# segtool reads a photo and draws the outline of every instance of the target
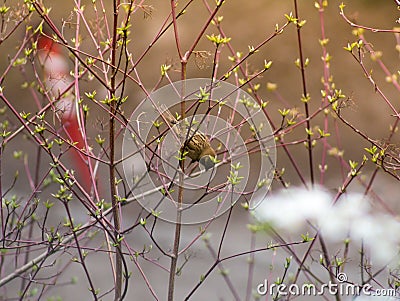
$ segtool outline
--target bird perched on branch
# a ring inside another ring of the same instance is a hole
[[[195,127],[194,129],[192,124],[188,133],[187,129],[184,129],[181,124],[178,124],[178,119],[174,117],[171,113],[165,106],[166,105],[161,105],[162,114],[164,118],[176,133],[180,137],[184,138],[185,140],[180,149],[180,166],[183,171],[184,167],[184,160],[187,156],[192,160],[190,163],[198,162],[204,166],[206,170],[208,170],[214,167],[216,160],[216,154],[215,150],[211,146],[209,138]]]

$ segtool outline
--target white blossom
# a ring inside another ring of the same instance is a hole
[[[270,223],[275,227],[289,230],[302,225],[307,220],[315,221],[321,214],[329,209],[331,197],[327,192],[321,189],[315,189],[311,191],[301,188],[293,188],[291,189],[284,190],[277,194],[266,198],[257,208],[254,213],[257,219],[261,221],[266,221]]]
[[[366,253],[370,255],[370,263],[387,264],[396,259],[400,239],[400,223],[392,216],[373,212],[368,198],[361,194],[355,193],[344,194],[340,199],[335,202],[334,195],[319,187],[309,190],[300,187],[287,189],[265,199],[254,212],[255,217],[262,222],[267,222],[277,229],[291,233],[295,230],[305,228],[309,222],[317,229],[327,242],[340,243],[349,238],[354,245],[363,243]]]

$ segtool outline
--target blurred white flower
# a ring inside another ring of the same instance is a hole
[[[372,263],[386,264],[398,254],[398,246],[400,242],[399,236],[400,230],[400,223],[391,216],[380,214],[374,215],[366,215],[364,218],[360,218],[356,221],[351,229],[351,237],[359,241],[363,241],[366,248],[370,251]]]
[[[307,220],[315,221],[318,217],[330,208],[331,196],[324,189],[317,188],[310,191],[303,188],[292,188],[290,189],[284,190],[277,194],[267,198],[258,206],[254,212],[256,218],[260,221],[268,222],[277,228],[290,230],[300,226]]]
[[[331,197],[330,208],[325,212],[319,216],[317,224],[319,225],[320,229],[324,236],[333,241],[341,241],[346,238],[352,228],[356,226],[360,219],[364,219],[368,214],[370,207],[368,200],[363,195],[356,193],[351,193],[353,194],[344,195],[337,203],[333,205],[333,196]]]
[[[303,188],[290,188],[265,199],[254,212],[255,217],[261,222],[267,222],[276,228],[290,233],[297,229],[305,228],[308,221],[319,229],[326,242],[339,243],[348,238],[353,242],[360,244],[363,243],[372,263],[387,264],[398,254],[398,248],[400,241],[400,223],[392,216],[372,212],[369,200],[364,195],[356,193],[345,194],[333,205],[334,197],[319,186],[311,190],[307,190]]]

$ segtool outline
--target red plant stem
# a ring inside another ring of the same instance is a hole
[[[299,55],[300,67],[302,83],[303,91],[303,97],[308,98],[308,93],[305,74],[304,58],[303,51],[301,36],[301,29],[300,25],[297,25],[297,35]],[[309,161],[309,165],[310,179],[312,186],[314,183],[313,159],[312,141],[311,137],[312,136],[308,135],[308,141],[307,146]],[[309,115],[309,108],[308,101],[304,102],[305,114],[307,119],[306,126],[308,130],[311,130],[311,123],[308,119]],[[294,0],[295,13],[295,17],[298,23],[300,20],[297,0]]]

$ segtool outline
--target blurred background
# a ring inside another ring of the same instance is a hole
[[[307,90],[310,95],[310,113],[315,111],[321,106],[321,97],[323,70],[321,40],[321,20],[328,42],[327,49],[332,58],[329,71],[336,88],[350,98],[350,106],[343,111],[344,118],[373,140],[385,141],[395,120],[393,113],[364,74],[360,66],[348,51],[342,48],[359,39],[351,33],[353,29],[339,14],[340,1],[330,1],[321,19],[313,1],[298,0],[300,17],[308,22],[301,30],[304,57],[310,60],[306,73]],[[181,274],[177,276],[176,300],[183,300],[215,261],[214,257],[221,243],[222,258],[264,246],[274,240],[264,233],[253,234],[246,225],[255,221],[238,203],[230,216],[226,214],[207,227],[207,239],[195,239],[201,225],[183,227],[182,247],[195,240],[180,263],[183,268]],[[295,26],[288,26],[282,33],[267,43],[243,64],[250,75],[264,68],[264,60],[273,61],[272,68],[254,80],[253,84],[261,84],[258,93],[267,104],[271,119],[277,126],[282,121],[278,109],[295,108],[304,119],[304,105],[300,100],[303,93],[301,75],[294,62],[299,56]],[[283,274],[285,257],[290,256],[283,248],[238,257],[223,262],[220,273],[215,269],[189,300],[256,300],[254,289],[267,278],[273,281]],[[235,52],[248,53],[248,46],[256,46],[274,33],[275,25],[281,26],[287,21],[284,15],[294,11],[293,1],[255,0],[249,1],[227,0],[217,15],[224,17],[221,26]],[[154,242],[142,228],[138,227],[126,234],[126,240],[138,251],[146,250],[146,256],[127,260],[131,275],[127,300],[155,300],[146,282],[150,283],[160,300],[166,300],[169,260],[153,246]],[[41,20],[34,12],[31,17],[0,45],[0,74],[6,73],[0,84],[5,94],[17,111],[37,113],[38,107],[29,88],[23,88],[35,79],[32,66],[36,60],[7,69],[24,37],[26,25],[36,26]],[[72,249],[48,259],[40,276],[46,284],[41,300],[55,300],[92,299],[81,265],[70,261],[74,254]],[[1,155],[3,187],[13,187],[7,198],[14,192],[22,202],[32,192],[26,170],[33,169],[39,157],[44,167],[50,160],[38,151],[26,133],[8,143]],[[165,79],[160,83],[160,65],[171,65],[169,76],[173,82],[181,78],[180,63],[172,27],[151,48],[137,66],[135,76],[149,92],[168,83]],[[129,48],[135,62],[149,46],[170,13],[170,3],[166,1],[144,1],[133,16]],[[392,29],[398,25],[399,11],[394,1],[354,0],[346,2],[345,12],[350,21],[377,29]],[[328,119],[331,135],[327,140],[330,146],[343,152],[344,161],[353,160],[361,162],[366,148],[372,146],[351,129],[335,119],[333,115]],[[396,216],[399,208],[398,196],[399,188],[397,178],[380,171],[375,177],[370,189],[372,209]],[[104,293],[114,285],[108,256],[95,250],[104,246],[104,237],[99,235],[88,242],[87,264],[96,286]],[[189,48],[210,15],[202,1],[194,1],[178,21],[180,43],[184,51]],[[394,33],[365,31],[365,38],[374,51],[382,52],[382,61],[392,74],[398,76],[400,43]],[[217,28],[210,24],[196,48],[197,54],[188,61],[187,78],[210,77],[212,72],[214,47],[205,35],[218,34]],[[75,1],[55,1],[42,1],[51,10],[49,16],[68,39],[74,36],[76,26]],[[389,81],[382,67],[366,51],[363,55],[366,68],[389,101],[396,107],[400,91]],[[321,184],[331,191],[336,191],[349,171],[343,171],[337,156],[329,156],[327,160],[328,168]],[[97,134],[107,135],[107,113],[91,104],[87,122],[87,129],[92,141]],[[153,228],[153,239],[165,250],[170,251],[173,245],[174,225],[159,220]],[[122,108],[128,118],[146,95],[136,82],[128,80],[126,88],[127,102]],[[278,147],[277,170],[285,169],[284,180],[292,186],[301,186],[302,182],[282,149]],[[10,32],[24,5],[23,0],[2,1],[13,12],[2,16],[2,32]],[[305,179],[309,181],[308,153],[302,142],[289,148]],[[364,192],[376,166],[368,162],[359,180],[351,183],[348,192]],[[96,90],[98,100],[105,98],[106,92],[95,80],[85,75],[80,84],[82,94]],[[229,46],[221,47],[217,77],[221,78],[231,67]],[[0,290],[0,300],[18,299],[19,279],[15,279]],[[66,211],[61,204],[56,204],[47,224],[62,229]],[[129,227],[142,208],[133,202],[124,208],[123,219],[124,227]],[[313,252],[307,265],[314,268],[316,275],[327,281],[327,273],[318,263],[319,245]],[[358,246],[354,246],[350,252],[354,257],[348,270],[356,283],[359,279],[359,267]],[[319,168],[323,150],[322,143],[317,143],[314,152],[315,183],[321,182]],[[72,204],[73,216],[77,223],[84,223],[89,219],[85,209],[80,204]],[[301,240],[300,233],[313,230],[311,226],[281,234],[287,242]],[[95,54],[86,29],[81,29],[82,51]],[[81,6],[85,6],[85,15],[91,26],[96,26],[91,1],[81,1]],[[299,127],[284,138],[286,142],[305,139],[304,127]],[[1,266],[1,278],[16,269],[18,265],[4,259]],[[8,120],[13,131],[20,126],[19,121],[7,111],[1,117],[2,121]],[[50,199],[57,187],[51,187],[39,195],[41,200]],[[321,114],[310,121],[312,126],[323,125],[325,115]],[[272,194],[283,188],[282,182],[276,181],[271,186]],[[108,185],[103,185],[100,192],[103,198],[109,199]],[[99,165],[100,179],[107,177],[107,167]],[[307,245],[299,245],[295,250],[301,257],[307,249]],[[329,247],[333,256],[343,246],[334,244]],[[112,20],[111,7],[105,6],[108,22]],[[297,266],[294,262],[288,272],[292,277],[296,272]],[[395,150],[399,139],[396,132],[391,142]],[[21,150],[24,156],[17,160],[14,153]],[[225,238],[221,241],[224,225],[228,225]],[[382,273],[380,280],[387,281],[388,273]],[[107,294],[101,300],[112,300],[112,294]],[[187,3],[178,2],[177,11]],[[296,300],[309,300],[311,297],[300,297]],[[17,169],[19,178],[13,183]],[[276,90],[267,89],[276,83]],[[42,252],[31,253],[32,258]],[[214,1],[209,1],[209,6],[214,7]],[[116,142],[121,144],[122,136]]]

